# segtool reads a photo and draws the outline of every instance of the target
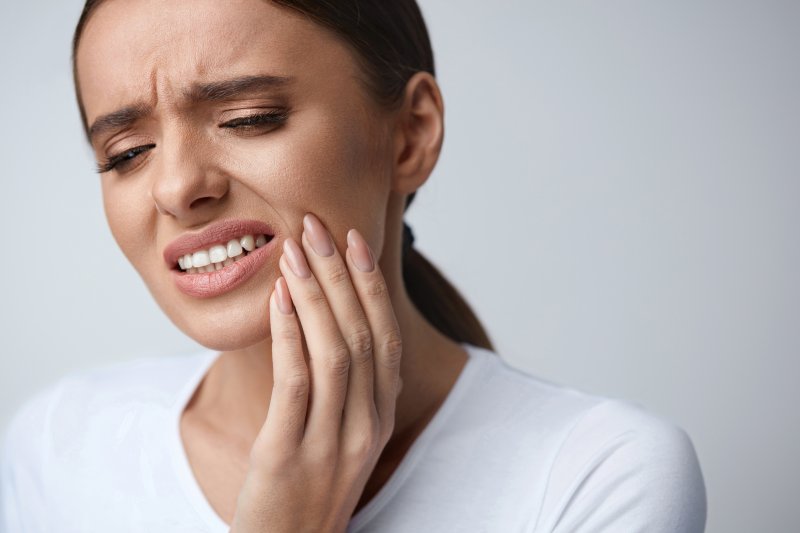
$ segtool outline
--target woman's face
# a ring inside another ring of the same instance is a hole
[[[283,238],[293,236],[299,243],[304,213],[313,211],[330,230],[341,252],[346,248],[346,231],[353,226],[359,229],[379,256],[383,245],[387,205],[391,192],[391,149],[388,115],[371,100],[360,81],[363,76],[350,49],[322,27],[289,10],[263,0],[141,0],[134,2],[107,0],[92,15],[84,31],[77,55],[77,75],[88,126],[96,125],[90,140],[99,164],[117,161],[115,168],[101,174],[104,207],[113,236],[162,309],[178,327],[201,344],[219,350],[232,350],[256,343],[269,335],[268,297],[280,272],[278,264]],[[264,221],[274,230],[274,246],[255,274],[230,290],[208,298],[181,292],[173,279],[175,265],[166,263],[163,250],[176,238],[230,218]],[[249,117],[266,114],[279,122]]]

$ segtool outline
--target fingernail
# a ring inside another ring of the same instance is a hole
[[[359,232],[354,228],[348,231],[347,238],[348,246],[351,252],[351,256],[356,267],[363,272],[371,272],[374,268],[374,260],[370,249],[366,242]]]
[[[303,224],[310,243],[312,248],[317,255],[324,257],[331,257],[334,253],[333,243],[329,233],[318,218],[311,213],[307,213],[304,217]]]
[[[284,241],[283,246],[290,267],[294,274],[301,278],[311,278],[311,273],[303,253],[299,246],[291,237],[287,237]]]
[[[291,315],[293,311],[293,307],[291,299],[285,279],[281,275],[276,282],[275,286],[275,290],[278,308],[284,315]]]

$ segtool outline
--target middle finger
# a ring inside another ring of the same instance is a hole
[[[283,244],[284,253],[279,260],[279,266],[287,283],[299,319],[309,355],[309,370],[311,385],[311,392],[304,438],[315,445],[324,445],[326,452],[338,447],[338,436],[346,393],[350,359],[349,349],[337,325],[322,289],[310,268],[302,249],[292,237],[286,237]]]
[[[326,295],[331,309],[351,354],[351,364],[342,422],[344,437],[348,436],[352,429],[359,428],[361,433],[373,422],[377,425],[377,412],[374,402],[373,333],[350,276],[349,270],[328,231],[319,219],[309,212],[304,218],[304,232],[301,239],[312,267]]]

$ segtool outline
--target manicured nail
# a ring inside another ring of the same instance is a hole
[[[310,213],[308,213],[304,216],[303,223],[305,231],[312,248],[317,255],[324,257],[331,257],[334,253],[333,242],[328,231],[317,217]]]
[[[290,267],[294,274],[301,278],[311,278],[311,273],[301,248],[291,237],[287,237],[284,241],[284,252],[288,260]]]
[[[351,256],[356,267],[363,272],[371,272],[374,268],[374,260],[369,246],[359,232],[354,228],[348,231],[347,238],[348,246],[351,252]]]
[[[285,279],[281,275],[276,282],[275,286],[275,290],[278,308],[284,315],[291,315],[293,311],[293,306]]]

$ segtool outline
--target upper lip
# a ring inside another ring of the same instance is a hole
[[[269,237],[276,235],[274,229],[267,223],[258,220],[230,219],[216,222],[197,232],[186,233],[174,240],[165,247],[163,254],[165,262],[172,268],[176,267],[180,257],[203,249],[207,249],[216,244],[224,244],[235,238],[247,235],[257,236],[263,234]]]

